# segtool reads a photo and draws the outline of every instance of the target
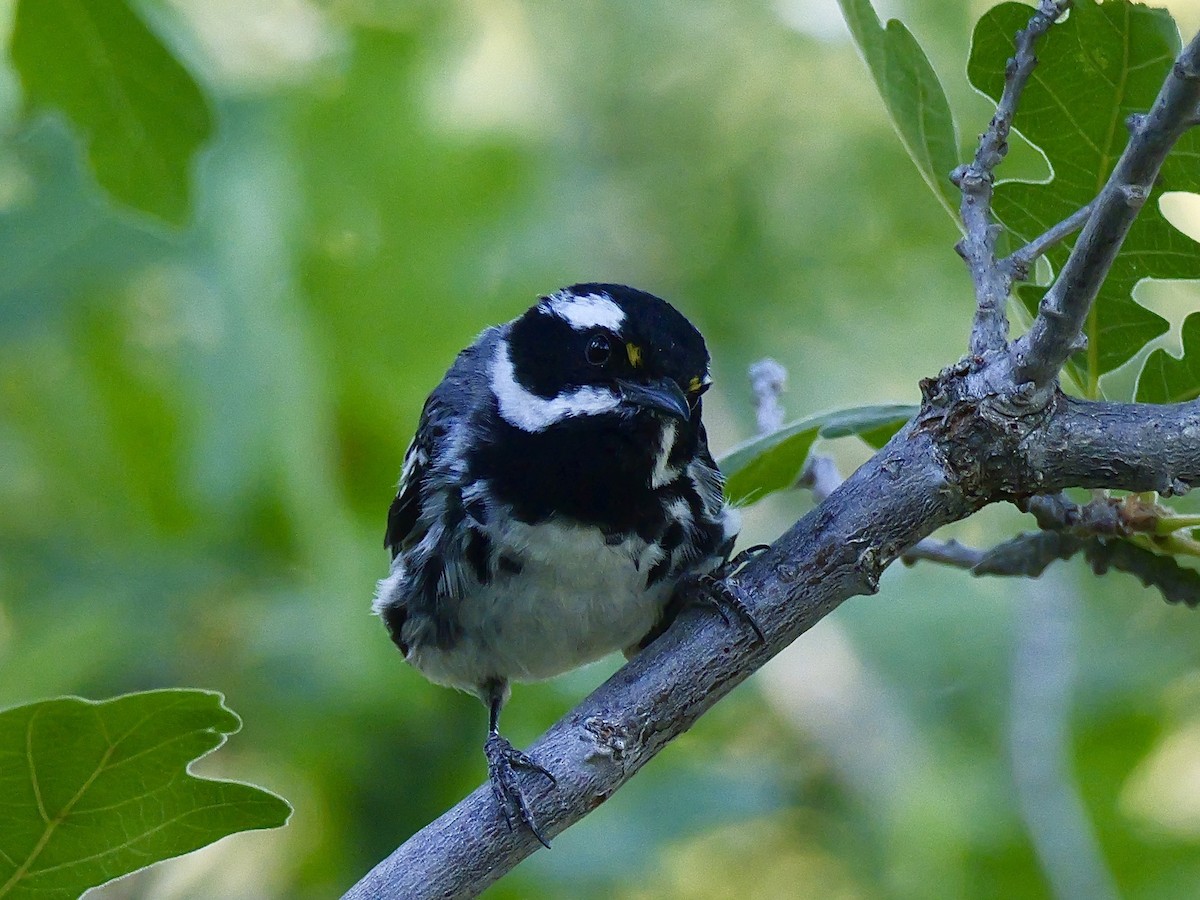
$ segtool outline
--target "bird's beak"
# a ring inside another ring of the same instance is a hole
[[[623,400],[640,408],[666,415],[686,422],[690,420],[691,412],[685,395],[677,383],[672,378],[663,378],[647,383],[638,383],[622,380],[617,381]]]

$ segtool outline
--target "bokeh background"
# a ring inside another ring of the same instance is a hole
[[[957,232],[907,160],[831,0],[531,2],[513,0],[145,0],[137,5],[211,97],[219,129],[195,167],[191,224],[175,230],[110,202],[83,163],[81,143],[62,117],[23,117],[19,81],[0,66],[0,706],[68,692],[96,698],[157,686],[220,689],[246,725],[201,771],[259,782],[289,798],[297,809],[287,829],[234,837],[96,892],[100,898],[330,897],[483,780],[484,711],[474,699],[428,684],[403,663],[368,608],[375,580],[386,571],[382,523],[422,401],[457,351],[486,325],[519,314],[538,294],[578,280],[624,280],[672,299],[708,336],[718,381],[706,406],[717,452],[754,433],[746,365],[772,355],[791,371],[785,403],[794,417],[849,404],[916,401],[916,383],[962,354],[971,316],[970,282],[952,248]],[[928,566],[888,571],[878,596],[849,601],[712,712],[612,800],[490,890],[489,898],[968,897],[1191,898],[1200,892],[1200,620],[1119,574],[1102,579],[1065,564],[1037,582],[987,581]],[[879,5],[912,26],[941,73],[967,141],[991,112],[963,79],[971,25],[986,3],[906,0]],[[516,688],[505,730],[518,745],[531,740],[616,668],[613,659],[546,684]],[[809,507],[797,492],[748,511],[747,541],[769,541]],[[995,508],[958,527],[957,536],[985,546],[1023,526],[1018,512]],[[868,451],[847,440],[826,448],[848,472]],[[1018,146],[1008,174],[1043,175],[1037,155]],[[1200,303],[1192,286],[1171,291],[1172,319]],[[1169,3],[1187,30],[1200,25],[1200,2]],[[14,0],[0,0],[0,34],[7,36]]]

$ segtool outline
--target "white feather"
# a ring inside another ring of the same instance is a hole
[[[542,680],[635,644],[655,625],[675,583],[667,578],[646,589],[647,571],[663,557],[661,549],[635,536],[610,546],[598,529],[554,520],[532,525],[502,516],[498,526],[488,530],[496,551],[519,561],[523,569],[519,575],[497,574],[489,585],[475,586],[463,599],[458,611],[463,637],[447,651],[428,646],[413,649],[408,659],[431,680],[471,691],[486,674],[519,681]]]
[[[672,482],[679,474],[679,470],[669,466],[669,459],[674,446],[677,430],[674,421],[668,421],[662,428],[660,434],[660,445],[655,460],[654,468],[651,474],[650,485],[654,490]]]
[[[539,308],[566,321],[573,329],[583,331],[598,327],[602,327],[618,333],[625,320],[625,313],[611,298],[602,294],[577,295],[560,291],[548,298]]]
[[[622,399],[609,388],[586,386],[562,393],[553,398],[540,397],[523,387],[517,380],[506,341],[500,341],[497,345],[491,368],[490,387],[497,400],[500,414],[507,422],[523,430],[534,433],[542,431],[551,425],[573,416],[592,415],[617,410]]]

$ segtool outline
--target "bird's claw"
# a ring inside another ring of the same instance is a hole
[[[713,606],[728,626],[732,624],[731,613],[735,614],[751,627],[761,644],[767,644],[765,635],[755,616],[746,603],[725,580],[750,559],[769,549],[769,545],[757,545],[742,551],[710,573],[689,576],[684,587],[689,604]]]
[[[688,601],[694,605],[704,605],[714,607],[727,626],[732,624],[731,613],[735,614],[751,628],[760,642],[766,644],[766,637],[753,613],[743,599],[725,582],[710,574],[692,575],[691,585],[687,585]]]
[[[723,564],[713,573],[715,577],[722,580],[731,575],[752,559],[769,550],[771,545],[759,544],[744,549]]]
[[[494,796],[503,814],[510,831],[514,830],[517,824],[525,824],[540,843],[549,850],[550,845],[537,826],[521,789],[516,769],[523,768],[539,773],[549,780],[553,786],[558,782],[552,773],[523,752],[513,747],[509,741],[496,732],[487,737],[484,747],[488,762],[489,779]]]

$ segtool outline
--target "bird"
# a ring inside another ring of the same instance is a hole
[[[723,478],[707,446],[701,399],[712,383],[706,342],[693,324],[670,303],[650,293],[620,284],[580,283],[549,293],[512,321],[485,329],[456,359],[425,403],[387,516],[385,546],[392,556],[388,575],[379,581],[373,607],[406,660],[430,681],[472,693],[486,705],[490,719],[484,748],[492,791],[510,829],[522,822],[544,846],[550,847],[527,805],[517,772],[526,769],[556,784],[554,775],[499,734],[499,716],[514,683],[547,679],[619,650],[631,656],[663,632],[682,607],[697,601],[714,605],[728,623],[730,610],[745,618],[761,640],[762,632],[745,602],[717,579],[728,573],[740,518],[723,496]]]

